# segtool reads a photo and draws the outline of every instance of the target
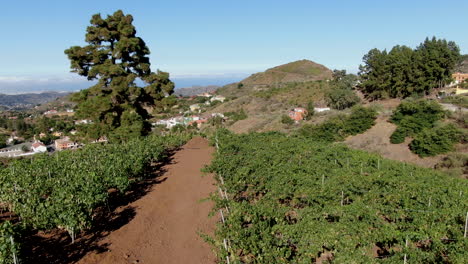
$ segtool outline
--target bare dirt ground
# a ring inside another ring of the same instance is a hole
[[[359,149],[379,154],[383,157],[394,160],[412,163],[424,167],[432,168],[442,159],[443,155],[432,157],[421,158],[417,155],[411,152],[408,146],[410,142],[409,137],[404,143],[398,144],[390,144],[390,136],[396,128],[394,124],[387,122],[386,117],[381,117],[376,120],[376,125],[362,134],[359,134],[355,136],[348,137],[345,141],[346,144],[352,148]]]
[[[154,166],[150,177],[133,185],[124,195],[110,190],[109,204],[96,210],[95,220],[92,228],[79,233],[73,244],[65,231],[58,229],[26,235],[22,244],[23,256],[22,263],[49,264],[77,263],[82,264],[134,264],[138,263],[159,264],[185,263],[202,264],[216,263],[216,258],[209,244],[204,241],[199,233],[213,235],[218,216],[207,217],[214,203],[207,199],[216,188],[212,175],[202,175],[200,169],[211,162],[213,150],[205,139],[198,137],[190,141],[180,149],[175,151],[164,161]]]
[[[210,162],[213,150],[205,139],[199,138],[194,138],[173,156],[173,163],[164,167],[165,171],[161,184],[155,186],[142,198],[118,210],[125,210],[129,207],[135,208],[135,217],[127,224],[112,232],[98,243],[102,245],[107,245],[107,252],[90,252],[77,263],[84,264],[98,263],[103,264],[136,263],[163,264],[180,263],[207,264],[216,262],[216,258],[209,245],[200,237],[199,232],[212,234],[217,220],[216,217],[207,218],[213,205],[211,201],[201,201],[216,189],[214,181],[210,175],[202,176],[200,169]]]

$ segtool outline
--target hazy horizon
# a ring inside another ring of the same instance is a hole
[[[102,1],[81,0],[79,4],[62,1],[41,1],[23,0],[21,5],[13,1],[3,3],[0,32],[5,38],[0,44],[0,93],[18,93],[43,90],[69,90],[90,87],[89,83],[79,81],[78,75],[70,72],[70,63],[63,51],[73,46],[83,46],[87,27],[92,15],[98,13],[105,17],[119,9],[133,16],[137,35],[143,39],[151,52],[150,59],[153,71],[160,69],[170,73],[178,88],[196,85],[221,85],[242,79],[249,75],[275,66],[302,59],[308,59],[332,69],[345,69],[350,72],[356,73],[364,55],[372,48],[389,49],[396,45],[404,45],[414,48],[426,38],[434,36],[456,42],[460,46],[462,55],[468,53],[468,39],[459,28],[467,22],[465,11],[468,7],[468,1],[448,0],[443,3],[433,0],[377,2],[369,0],[351,1],[314,1],[298,0],[286,5],[283,1],[270,0],[246,1],[222,1],[206,0],[197,2],[185,0],[163,1],[141,1],[137,4],[122,0]]]
[[[43,79],[38,79],[39,81],[33,77],[25,77],[25,78],[13,80],[5,80],[0,77],[0,94],[8,94],[10,95],[32,93],[53,92],[75,92],[89,87],[93,85],[93,82],[88,81],[85,79],[78,78],[64,79],[53,78]],[[212,85],[221,86],[237,82],[248,76],[248,74],[242,75],[241,74],[234,76],[196,76],[191,78],[189,77],[175,77],[170,79],[175,83],[176,90],[182,88],[189,88],[195,86],[205,86]]]

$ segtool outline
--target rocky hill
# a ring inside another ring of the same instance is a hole
[[[256,91],[263,91],[274,88],[280,88],[292,83],[303,83],[331,79],[332,77],[332,71],[326,67],[322,65],[309,60],[301,60],[274,67],[266,70],[266,71],[253,74],[247,78],[237,83],[227,85],[219,89],[217,93],[226,96],[243,96]]]
[[[309,60],[301,60],[292,62],[269,69],[264,72],[254,74],[240,82],[246,85],[275,85],[280,83],[301,82],[321,80],[330,79],[332,76],[332,71],[326,67],[322,65]]]

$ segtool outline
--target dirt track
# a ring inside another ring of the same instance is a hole
[[[185,263],[198,264],[208,264],[217,262],[215,256],[210,247],[200,236],[197,232],[212,234],[217,220],[216,217],[207,218],[213,204],[211,201],[201,201],[209,196],[216,189],[214,181],[210,175],[202,176],[200,169],[210,163],[213,150],[208,144],[206,140],[201,138],[194,138],[175,154],[171,163],[162,168],[166,171],[162,176],[160,184],[156,185],[142,198],[118,210],[125,210],[127,206],[135,208],[136,215],[129,223],[114,231],[97,243],[107,246],[108,251],[102,253],[90,252],[79,261],[80,264],[118,264],[122,263],[175,264]]]

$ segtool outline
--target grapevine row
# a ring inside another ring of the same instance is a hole
[[[467,180],[451,178],[438,172],[395,161],[386,160],[376,155],[350,149],[341,144],[325,144],[299,137],[288,137],[279,133],[256,133],[244,135],[236,135],[221,130],[218,134],[219,142],[219,151],[208,170],[223,176],[230,200],[217,200],[218,209],[229,205],[230,213],[225,225],[217,227],[217,237],[221,246],[222,238],[229,237],[231,249],[231,263],[308,263],[331,261],[335,263],[402,263],[405,259],[410,263],[463,263],[468,257],[468,238],[464,237],[465,220],[468,209],[468,184]],[[225,250],[220,250],[221,259],[225,258]]]
[[[91,227],[95,208],[106,203],[111,189],[124,193],[133,182],[148,176],[151,172],[150,167],[152,163],[162,160],[167,154],[167,150],[177,147],[186,142],[189,136],[174,136],[158,137],[154,136],[140,139],[135,139],[125,143],[100,145],[87,145],[82,149],[74,151],[63,151],[50,156],[45,154],[34,158],[14,161],[7,167],[0,170],[0,203],[7,210],[17,215],[21,221],[13,226],[8,221],[0,225],[0,232],[2,236],[0,240],[0,263],[13,263],[12,255],[18,251],[18,244],[12,243],[10,237],[15,238],[15,233],[20,227],[37,230],[45,230],[57,227],[68,231],[73,241],[79,231]]]

